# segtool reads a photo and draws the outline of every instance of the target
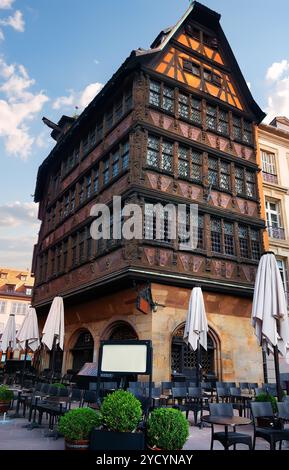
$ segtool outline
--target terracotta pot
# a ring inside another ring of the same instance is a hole
[[[4,413],[8,411],[10,407],[10,401],[0,401],[0,414]]]
[[[72,450],[87,451],[89,448],[89,440],[77,440],[73,441],[67,440],[65,438],[65,450]]]

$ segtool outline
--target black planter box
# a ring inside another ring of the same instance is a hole
[[[145,446],[144,432],[127,433],[123,432],[117,432],[102,430],[92,430],[90,437],[90,450],[98,451],[105,450],[144,450]]]

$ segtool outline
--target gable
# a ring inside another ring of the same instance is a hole
[[[212,96],[237,109],[251,115],[252,120],[259,124],[266,116],[254,100],[220,24],[221,15],[194,1],[176,25],[157,38],[154,42],[152,51],[155,51],[154,59],[148,65],[153,70],[189,87]],[[188,62],[192,63],[192,69],[190,72]],[[194,73],[196,68],[200,68],[200,73]]]
[[[241,99],[237,92],[235,87],[232,82],[230,74],[219,68],[213,63],[209,64],[208,62],[204,63],[201,59],[194,56],[175,47],[169,45],[166,51],[162,53],[161,58],[157,58],[151,66],[157,72],[197,90],[207,93],[216,98],[240,110],[244,110],[244,107],[241,103]],[[193,72],[189,70],[191,64]]]

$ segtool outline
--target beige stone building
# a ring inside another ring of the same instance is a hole
[[[0,338],[4,329],[9,316],[11,314],[15,314],[16,330],[19,329],[23,321],[29,305],[31,304],[32,292],[34,283],[34,279],[29,271],[17,269],[13,269],[4,267],[0,267]],[[0,352],[0,358],[1,356],[1,350]]]
[[[267,230],[269,243],[269,249],[275,253],[283,281],[284,288],[289,301],[289,279],[288,274],[289,252],[289,119],[285,117],[277,117],[268,125],[263,123],[259,127],[259,140],[262,168],[263,189],[265,206]],[[272,366],[273,360],[267,360],[269,380],[273,373]],[[287,364],[281,360],[281,369],[285,370],[289,369]]]

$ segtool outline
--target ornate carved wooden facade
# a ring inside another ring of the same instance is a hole
[[[160,34],[148,50],[134,50],[113,77],[80,116],[59,137],[56,145],[39,169],[35,195],[35,199],[39,204],[39,217],[42,221],[38,243],[35,248],[33,265],[36,278],[33,303],[38,307],[48,305],[56,294],[68,300],[102,293],[105,285],[110,289],[134,282],[148,280],[192,287],[196,282],[209,290],[250,295],[262,246],[262,231],[264,224],[260,216],[260,204],[257,180],[258,167],[256,157],[255,126],[263,119],[263,114],[253,99],[219,23],[220,16],[195,1],[175,27]],[[124,202],[135,202],[143,207],[145,203],[196,203],[199,207],[199,237],[197,249],[192,252],[180,250],[179,239],[149,240],[93,240],[90,235],[91,207],[97,202],[112,204],[113,195],[121,195]]]

